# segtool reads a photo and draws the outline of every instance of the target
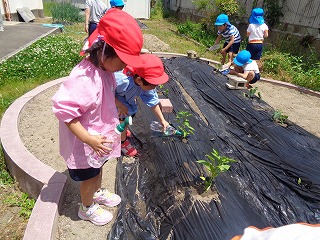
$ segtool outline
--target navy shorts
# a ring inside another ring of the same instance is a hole
[[[72,180],[73,179],[75,181],[84,181],[95,177],[100,174],[101,170],[100,168],[96,168],[78,169],[69,169],[68,167],[69,174]]]
[[[250,52],[251,56],[251,59],[254,60],[260,60],[262,54],[263,48],[263,44],[261,43],[248,43],[246,49],[246,50]]]
[[[89,26],[88,32],[89,36],[94,32],[97,27],[97,23],[91,22],[90,21]]]
[[[256,83],[260,78],[260,74],[259,73],[255,73],[255,74],[254,78],[248,83],[252,84]]]
[[[240,46],[240,41],[239,43],[235,43],[230,46],[226,51],[227,53],[232,52],[236,54],[239,52]],[[228,44],[226,41],[223,46],[224,49]]]

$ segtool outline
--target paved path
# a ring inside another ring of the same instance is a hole
[[[0,63],[8,58],[12,56],[21,50],[30,45],[39,39],[55,32],[60,32],[59,28],[44,27],[42,24],[30,22],[29,23],[19,22],[14,22],[4,21],[4,31],[0,33]]]

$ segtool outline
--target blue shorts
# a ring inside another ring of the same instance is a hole
[[[75,181],[82,181],[90,179],[95,177],[100,174],[101,170],[100,168],[96,168],[78,169],[69,169],[68,167],[69,174],[72,180],[73,179]]]
[[[250,52],[251,56],[251,59],[254,60],[260,60],[262,54],[263,48],[263,44],[261,43],[248,43],[246,49],[246,50]]]
[[[256,83],[260,78],[260,74],[259,73],[255,73],[255,74],[254,78],[248,83],[252,84]]]
[[[235,43],[230,46],[226,51],[227,53],[232,52],[236,54],[239,52],[240,46],[240,41],[239,43]],[[228,44],[228,42],[225,42],[223,46],[224,49]]]

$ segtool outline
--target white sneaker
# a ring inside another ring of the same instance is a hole
[[[104,209],[98,204],[94,204],[91,206],[86,210],[83,209],[83,204],[80,204],[80,207],[78,213],[79,218],[83,219],[81,220],[86,220],[91,222],[96,225],[104,225],[111,221],[113,217],[112,213]]]

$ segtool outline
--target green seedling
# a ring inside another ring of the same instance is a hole
[[[213,183],[214,178],[216,178],[219,174],[228,170],[229,170],[230,166],[229,164],[232,162],[236,162],[236,160],[223,156],[221,156],[217,150],[213,149],[211,153],[206,155],[207,159],[203,160],[199,160],[195,161],[197,162],[204,165],[208,171],[209,171],[210,175],[209,177],[200,176],[200,178],[204,181],[205,187],[205,192],[209,190],[211,187]]]
[[[259,92],[257,87],[253,87],[255,88],[251,88],[249,91],[249,93],[244,93],[244,96],[249,98],[253,99],[255,96],[259,98],[260,100],[261,98],[261,93]],[[256,95],[257,93],[257,96]]]
[[[189,117],[193,115],[188,112],[189,111],[181,111],[177,113],[176,120],[179,124],[178,128],[182,134],[182,138],[187,138],[190,134],[194,134],[194,130],[195,130],[190,124],[188,118]]]
[[[299,177],[297,181],[297,182],[300,186],[302,183],[302,181],[300,177]]]
[[[280,122],[278,123],[284,124],[285,122],[288,118],[288,116],[284,115],[279,111],[275,111],[272,116],[272,120],[275,122]]]
[[[164,89],[164,84],[163,86],[162,84],[158,86],[162,93],[167,97],[168,97],[169,93],[169,89]]]

